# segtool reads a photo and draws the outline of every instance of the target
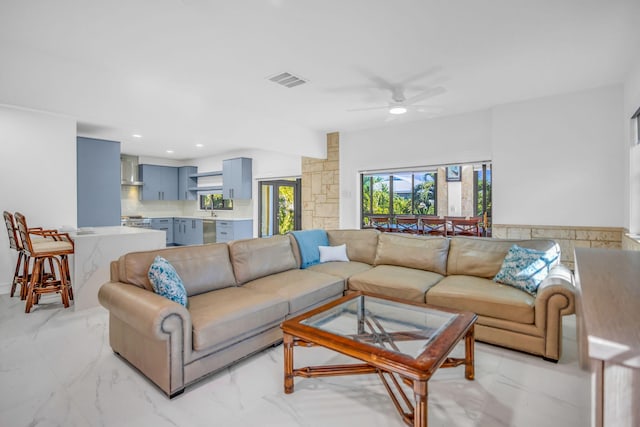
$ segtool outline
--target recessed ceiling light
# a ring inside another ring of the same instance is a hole
[[[171,154],[175,153],[174,152],[174,150],[166,150],[166,153]]]
[[[204,147],[204,145],[199,143],[199,144],[194,145],[198,148],[200,148]]]
[[[407,112],[407,108],[402,106],[394,106],[389,109],[389,113],[391,114],[398,115],[403,114]]]
[[[142,135],[138,134],[133,134],[132,137],[137,138],[142,138]]]

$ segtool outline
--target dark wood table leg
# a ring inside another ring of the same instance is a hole
[[[413,419],[414,423],[414,427],[427,427],[428,419],[427,420],[428,411],[427,407],[428,399],[428,385],[426,380],[422,381],[414,381],[413,384],[414,397],[415,401]]]
[[[284,344],[284,392],[288,394],[293,392],[293,336],[285,333],[283,338]]]
[[[475,375],[474,362],[474,347],[475,343],[474,334],[474,326],[472,325],[465,337],[465,378],[469,380],[473,380]]]

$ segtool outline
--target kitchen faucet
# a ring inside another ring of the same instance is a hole
[[[210,203],[211,215],[211,217],[215,217],[217,216],[213,209],[213,203],[214,205],[213,199],[213,195],[211,195],[209,199]]]

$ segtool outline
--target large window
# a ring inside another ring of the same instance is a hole
[[[200,194],[199,197],[200,210],[233,210],[233,201],[230,199],[223,199],[221,194]]]
[[[415,215],[449,217],[483,217],[483,233],[490,236],[490,223],[492,208],[491,192],[492,184],[491,163],[478,163],[477,164],[445,165],[430,167],[420,171],[404,171],[381,173],[361,173],[361,227],[369,226],[371,216],[383,216],[393,218],[404,215]],[[457,179],[447,179],[447,169],[458,171]]]
[[[363,225],[367,225],[369,216],[378,214],[401,215],[435,215],[437,210],[436,190],[437,186],[437,172],[402,172],[393,174],[362,174],[362,203]]]
[[[476,186],[474,191],[475,209],[475,215],[480,216],[487,212],[488,216],[490,216],[491,208],[491,186],[492,180],[491,169],[491,165],[484,164],[482,167],[474,170],[474,182]]]

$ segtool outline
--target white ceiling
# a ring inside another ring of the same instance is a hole
[[[313,156],[325,133],[383,126],[433,117],[434,113],[411,112],[392,121],[385,110],[350,112],[353,108],[387,105],[392,93],[375,86],[380,79],[396,84],[418,76],[404,91],[408,98],[428,88],[441,85],[447,91],[420,104],[438,107],[440,116],[488,108],[495,105],[622,82],[627,71],[640,50],[640,0],[244,0],[240,1],[188,0],[32,0],[0,0],[0,103],[65,114],[78,120],[78,134],[121,141],[126,153],[182,159],[214,155],[233,150],[258,148]],[[266,78],[285,71],[309,79],[309,83],[289,89],[270,82]]]

